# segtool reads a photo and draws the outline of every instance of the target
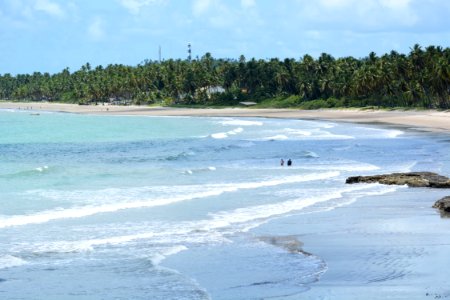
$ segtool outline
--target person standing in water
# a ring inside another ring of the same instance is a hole
[[[284,166],[284,161],[285,160],[281,159],[280,164],[282,166]]]
[[[287,162],[287,166],[291,166],[292,164],[292,162],[290,158]]]

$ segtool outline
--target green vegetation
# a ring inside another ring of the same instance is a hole
[[[160,62],[146,61],[136,66],[113,65],[92,67],[88,63],[72,74],[67,68],[56,74],[40,73],[12,75],[8,74],[0,75],[0,99],[27,101],[52,101],[85,104],[96,102],[112,102],[118,104],[154,104],[187,106],[202,105],[225,106],[236,105],[242,101],[256,101],[259,107],[298,107],[307,109],[345,107],[364,107],[368,106],[385,107],[450,108],[450,48],[431,46],[423,49],[416,44],[407,55],[393,51],[380,57],[376,56],[373,52],[361,60],[350,57],[336,59],[325,52],[316,59],[306,54],[300,60],[291,59],[247,60],[242,55],[238,60],[224,59],[215,59],[208,53],[196,60],[168,60]]]

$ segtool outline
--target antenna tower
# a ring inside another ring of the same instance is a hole
[[[188,43],[188,60],[190,63],[192,56],[191,57],[192,50],[191,49],[191,45],[192,44]]]

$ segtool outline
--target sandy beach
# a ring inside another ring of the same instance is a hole
[[[358,123],[376,123],[403,126],[414,129],[426,131],[442,132],[446,132],[450,131],[450,112],[445,111],[427,110],[413,110],[409,111],[397,110],[390,111],[378,110],[344,109],[298,110],[299,109],[264,109],[242,108],[204,109],[153,107],[142,106],[84,105],[54,103],[30,102],[26,103],[12,102],[0,102],[0,109],[21,109],[64,112],[86,114],[130,115],[169,116],[198,116],[231,117],[263,117],[278,118],[301,119],[316,119]]]

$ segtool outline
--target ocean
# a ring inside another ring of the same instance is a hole
[[[449,272],[439,273],[450,245],[450,220],[442,218],[431,206],[445,191],[367,184],[345,185],[348,176],[421,170],[450,175],[449,136],[376,125],[266,118],[103,116],[12,110],[1,110],[0,117],[0,299],[310,299],[351,299],[354,291],[365,299],[384,299],[388,296],[403,295],[408,299],[425,299],[429,296],[448,295],[444,281]],[[294,161],[292,166],[280,165],[281,159]]]

